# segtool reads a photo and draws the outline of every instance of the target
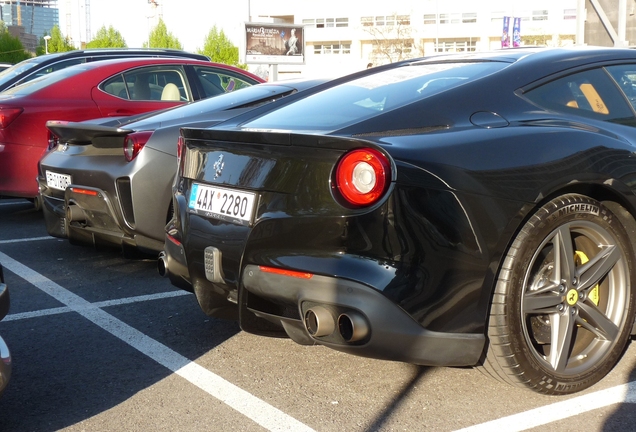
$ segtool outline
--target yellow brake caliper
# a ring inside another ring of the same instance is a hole
[[[588,293],[588,297],[597,307],[599,303],[599,285],[598,284]],[[589,261],[589,259],[585,253],[581,251],[575,251],[575,262],[580,265],[583,265]]]

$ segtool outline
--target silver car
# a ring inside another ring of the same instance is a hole
[[[163,250],[166,224],[172,217],[172,185],[177,166],[177,144],[180,127],[207,127],[236,116],[262,105],[311,88],[316,88],[327,80],[315,79],[311,80],[294,80],[256,85],[170,110],[134,118],[81,122],[47,122],[47,128],[59,138],[59,145],[40,161],[38,180],[47,230],[50,235],[68,239],[72,244],[121,246],[125,254],[140,252],[155,254]]]

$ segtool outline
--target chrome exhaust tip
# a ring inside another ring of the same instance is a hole
[[[333,333],[335,329],[335,323],[332,315],[325,307],[317,306],[307,310],[304,319],[305,326],[309,334],[314,337],[318,337],[327,336]]]
[[[165,252],[163,251],[159,253],[159,255],[157,265],[158,272],[161,277],[167,277],[168,275],[168,263]]]
[[[365,339],[369,333],[369,328],[367,320],[360,314],[355,312],[348,312],[340,315],[338,318],[338,329],[341,336],[347,343],[356,342]]]
[[[76,221],[81,222],[86,220],[86,216],[84,212],[81,208],[76,205],[68,205],[66,208],[66,217],[69,222],[71,222]]]

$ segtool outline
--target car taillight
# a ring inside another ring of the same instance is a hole
[[[338,191],[347,202],[355,206],[365,206],[370,205],[378,201],[386,190],[390,181],[390,164],[386,156],[374,149],[366,148],[353,150],[347,153],[341,158],[336,167],[336,186]]]
[[[126,136],[123,149],[126,160],[130,162],[134,159],[145,145],[153,133],[153,131],[142,131],[132,133]]]
[[[180,161],[182,155],[184,150],[185,144],[185,140],[183,136],[179,136],[177,146],[177,160]]]
[[[8,127],[11,122],[12,122],[22,113],[23,109],[21,108],[12,108],[0,107],[0,128],[4,128]]]
[[[56,147],[59,143],[59,139],[53,132],[49,131],[48,132],[48,149],[51,150]]]

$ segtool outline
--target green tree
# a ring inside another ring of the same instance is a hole
[[[160,17],[158,24],[154,27],[150,33],[148,42],[144,42],[143,47],[148,48],[160,48],[183,49],[182,45],[177,38],[172,33],[168,31],[166,25]]]
[[[246,69],[247,65],[239,63],[239,50],[227,37],[222,29],[219,31],[215,25],[208,34],[205,40],[203,48],[197,50],[198,53],[208,56],[212,61],[225,64],[237,66]]]
[[[0,62],[11,63],[17,63],[23,60],[30,58],[31,54],[25,51],[24,47],[18,37],[13,36],[9,33],[7,28],[2,24],[0,27]]]
[[[126,48],[127,46],[126,42],[120,32],[113,28],[112,24],[107,30],[105,26],[101,27],[96,34],[93,40],[92,40],[85,46],[88,48]]]
[[[50,38],[46,44],[45,43],[44,37],[40,38],[40,43],[36,51],[36,55],[40,55],[45,54],[45,47],[48,47],[48,52],[51,53],[71,51],[75,49],[75,48],[71,43],[69,38],[63,36],[60,30],[59,26],[55,25],[51,30]]]

